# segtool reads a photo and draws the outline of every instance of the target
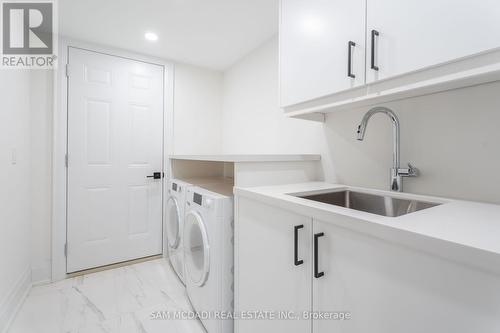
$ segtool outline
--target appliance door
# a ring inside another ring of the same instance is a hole
[[[185,258],[186,282],[199,287],[203,286],[207,280],[210,268],[208,234],[202,218],[198,212],[191,211],[186,214],[185,220],[184,239]]]
[[[179,206],[177,199],[173,197],[170,197],[167,202],[166,231],[168,247],[171,249],[177,249],[180,243],[181,221]]]

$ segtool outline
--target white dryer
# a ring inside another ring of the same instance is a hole
[[[234,264],[233,197],[217,193],[194,186],[189,188],[187,192],[184,237],[186,284],[188,296],[195,311],[201,315],[201,321],[208,333],[232,333],[234,329],[234,324],[232,320],[214,318],[217,313],[224,315],[230,314],[233,310],[234,272]],[[232,184],[225,186],[232,188]]]
[[[172,267],[184,285],[185,284],[184,269],[184,254],[183,239],[184,223],[186,200],[187,189],[192,186],[191,184],[186,182],[175,179],[171,179],[168,183],[168,197],[166,206],[165,227],[165,238],[164,242],[165,246],[165,250],[169,257]]]

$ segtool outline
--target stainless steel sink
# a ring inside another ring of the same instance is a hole
[[[318,194],[306,195],[301,194],[294,196],[306,199],[329,204],[366,212],[389,217],[396,217],[408,214],[414,212],[434,207],[440,205],[440,203],[436,203],[413,200],[402,199],[389,196],[371,194],[348,190],[344,190]]]

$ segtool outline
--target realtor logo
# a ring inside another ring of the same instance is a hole
[[[54,28],[55,24],[54,17],[54,1],[25,2],[19,1],[2,1],[2,45],[3,49],[2,60],[2,67],[35,68],[54,68],[56,57],[54,53],[55,47]]]

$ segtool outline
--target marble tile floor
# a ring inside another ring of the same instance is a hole
[[[72,278],[51,284],[33,287],[13,322],[8,333],[174,333],[204,333],[205,331],[199,321],[187,319],[168,319],[157,314],[173,313],[180,311],[192,311],[185,289],[176,276],[168,262],[163,259],[155,260]]]

